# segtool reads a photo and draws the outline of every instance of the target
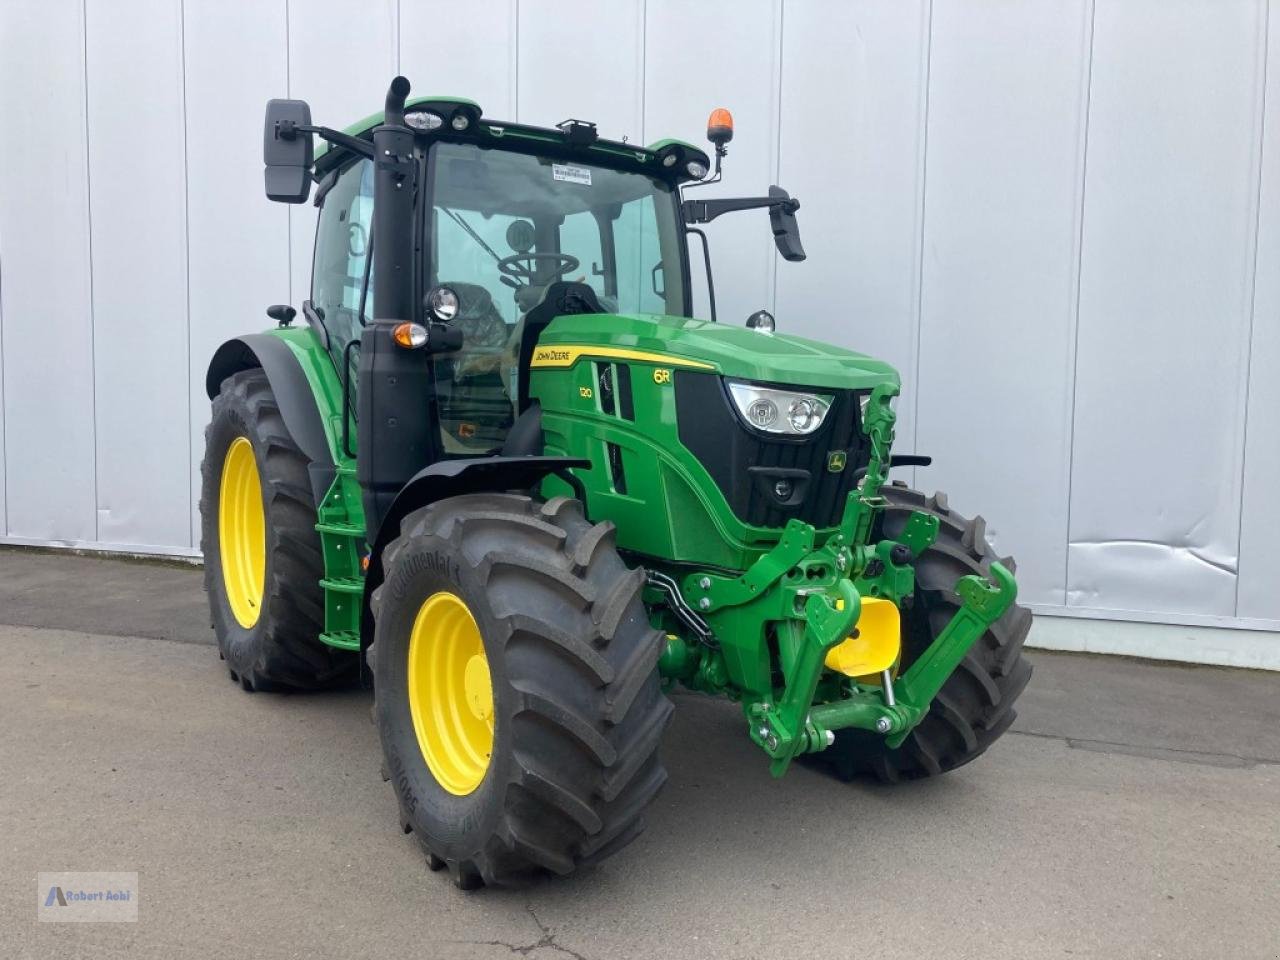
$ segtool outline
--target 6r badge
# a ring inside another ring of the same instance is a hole
[[[827,462],[827,471],[833,473],[838,473],[843,471],[847,463],[847,453],[844,451],[832,451],[828,453]]]

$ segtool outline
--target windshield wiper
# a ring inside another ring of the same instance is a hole
[[[462,217],[449,208],[443,207],[439,207],[491,256],[495,262],[500,262],[502,258],[490,247]]]

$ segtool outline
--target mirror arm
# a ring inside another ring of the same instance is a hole
[[[374,148],[370,141],[357,138],[331,128],[320,126],[294,126],[293,133],[314,133],[336,147],[317,159],[314,164],[315,179],[319,180],[345,161],[344,151],[349,151],[357,155],[372,159],[374,155]],[[289,139],[285,131],[281,130],[281,139]]]
[[[374,154],[373,143],[324,126],[301,125],[289,120],[282,120],[276,122],[276,131],[279,139],[290,141],[296,139],[299,133],[313,133],[335,146],[340,146],[367,157],[372,158]]]
[[[682,212],[686,223],[707,223],[726,213],[752,209],[779,207],[784,213],[793,214],[799,209],[799,201],[793,198],[760,197],[700,200],[685,200],[682,204]]]
[[[326,127],[318,127],[313,131],[327,141],[335,146],[341,147],[369,158],[374,157],[374,148],[372,143],[336,130]]]

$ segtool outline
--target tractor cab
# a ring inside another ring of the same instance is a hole
[[[341,132],[310,126],[309,108],[300,101],[270,101],[266,125],[267,194],[273,199],[302,203],[317,182],[315,201],[320,208],[310,299],[303,304],[304,317],[321,336],[353,395],[357,390],[364,328],[384,315],[411,325],[401,336],[422,340],[430,360],[432,437],[421,437],[431,460],[499,454],[529,401],[530,360],[541,329],[562,312],[678,318],[692,317],[688,227],[735,209],[770,208],[780,250],[791,259],[803,259],[793,214],[798,204],[775,186],[768,197],[685,203],[681,189],[717,180],[733,126],[728,110],[714,111],[707,132],[716,148],[715,175],[707,154],[688,143],[666,139],[647,148],[599,138],[593,123],[569,119],[552,130],[488,120],[474,101],[423,96],[354,124]],[[406,153],[394,191],[401,247],[410,231],[415,256],[391,277],[378,270],[374,218],[376,132],[396,121]],[[327,143],[312,159],[308,130]],[[395,306],[380,288],[396,284]],[[555,304],[544,303],[552,287],[560,292]],[[704,257],[710,289],[710,254]]]

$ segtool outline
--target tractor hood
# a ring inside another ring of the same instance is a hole
[[[868,389],[885,382],[899,383],[898,373],[886,363],[846,349],[786,334],[766,334],[744,327],[680,317],[647,315],[580,314],[557,317],[538,338],[538,353],[555,348],[571,350],[573,355],[603,352],[607,355],[649,354],[635,359],[667,359],[671,364],[713,369],[726,377],[804,387],[844,389]]]

